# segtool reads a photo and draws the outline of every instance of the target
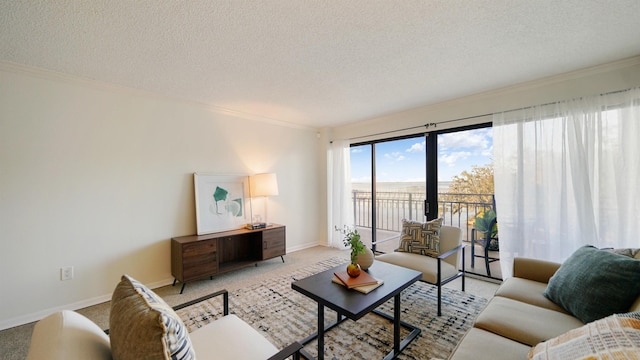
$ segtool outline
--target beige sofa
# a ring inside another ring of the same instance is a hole
[[[517,257],[514,261],[513,276],[504,281],[487,306],[476,319],[474,325],[465,335],[449,358],[450,360],[477,359],[526,359],[530,350],[539,343],[554,338],[571,330],[582,327],[584,323],[553,302],[546,298],[543,294],[550,279],[561,266],[557,263]],[[628,311],[640,311],[640,297],[639,296]]]

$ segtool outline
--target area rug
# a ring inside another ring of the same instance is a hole
[[[290,288],[292,282],[344,263],[344,259],[335,258],[316,263],[287,275],[268,279],[230,293],[230,311],[258,330],[279,349],[295,341],[299,341],[316,331],[317,315],[317,303]],[[417,359],[446,358],[472,324],[474,319],[487,303],[486,299],[459,290],[443,289],[442,316],[437,317],[437,287],[418,281],[401,293],[401,320],[422,328],[422,333],[404,350],[398,359]],[[393,345],[393,323],[375,314],[369,314],[355,322],[348,319],[325,334],[325,359],[381,359],[390,351]],[[222,315],[221,297],[196,304],[178,312],[190,331],[207,324]],[[377,309],[393,315],[393,298]],[[317,356],[317,341],[312,341],[304,347],[313,356]],[[335,321],[336,313],[326,308],[325,315],[327,323]],[[407,336],[404,328],[400,335]]]

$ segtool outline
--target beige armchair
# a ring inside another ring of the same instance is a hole
[[[240,359],[251,360],[258,359],[283,360],[288,358],[297,359],[308,359],[313,358],[304,351],[299,343],[295,342],[280,351],[257,331],[234,314],[229,316],[228,293],[225,289],[173,308],[177,310],[217,296],[223,296],[224,316],[188,334],[195,353],[198,359]],[[74,311],[64,310],[47,316],[36,324],[32,336],[27,360],[68,360],[81,359],[108,360],[115,358],[109,330],[103,331],[89,319]],[[145,352],[146,345],[140,344],[135,355],[127,352],[125,358],[138,358],[152,356]],[[153,358],[168,358],[165,347],[165,354]],[[158,339],[153,341],[162,342]]]
[[[442,226],[440,230],[440,255],[436,257],[427,256],[410,252],[394,252],[377,255],[374,259],[381,261],[416,270],[422,272],[422,281],[438,286],[438,303],[437,314],[441,317],[441,304],[442,286],[460,277],[462,278],[462,291],[465,291],[464,252],[466,247],[462,243],[462,232],[460,228],[448,226]],[[460,262],[462,270],[458,270]]]

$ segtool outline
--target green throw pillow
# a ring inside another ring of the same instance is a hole
[[[640,294],[640,260],[634,259],[590,246],[584,246],[575,251],[561,266],[556,273],[552,276],[544,293],[547,298],[559,305],[579,319],[585,324],[614,314],[627,312],[635,300]]]

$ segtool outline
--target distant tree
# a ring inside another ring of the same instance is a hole
[[[488,164],[483,166],[473,166],[470,172],[465,170],[459,175],[454,176],[448,190],[449,193],[462,194],[494,194],[494,179],[493,164]]]
[[[458,175],[454,176],[446,194],[440,195],[440,201],[448,202],[475,203],[492,203],[492,195],[494,192],[494,173],[492,164],[488,164],[483,166],[473,166],[470,172],[466,170]],[[457,212],[465,205],[454,205],[453,212]]]

